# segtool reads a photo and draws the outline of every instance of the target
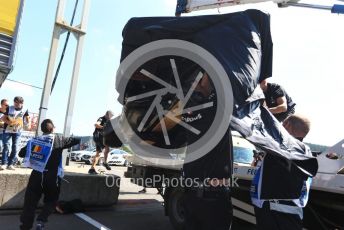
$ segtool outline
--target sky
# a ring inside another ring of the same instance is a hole
[[[279,8],[274,4],[269,2],[202,11],[196,11],[182,16],[227,13],[234,12],[252,8],[259,9],[271,15],[271,28],[274,47],[273,76],[270,81],[282,85],[297,104],[296,111],[309,117],[312,123],[311,130],[305,141],[317,144],[333,145],[343,139],[344,89],[343,67],[344,63],[344,15],[332,14],[328,11],[293,7]],[[112,109],[117,116],[121,111],[121,107],[117,100],[118,95],[115,89],[115,76],[120,63],[120,58],[122,38],[121,33],[124,26],[131,17],[158,16],[174,16],[176,0],[127,0],[123,1],[105,0],[91,0],[88,22],[82,56],[71,131],[75,135],[91,135],[97,118],[105,114],[105,110]],[[58,0],[25,0],[13,71],[8,78],[43,88],[49,53],[53,27]],[[47,117],[54,120],[58,132],[63,132],[64,123],[76,44],[76,39],[71,36],[55,88],[50,98]],[[24,96],[25,101],[24,105],[29,111],[38,113],[42,90],[26,86],[7,80],[0,89],[0,98],[8,98],[11,102],[16,95]],[[69,23],[74,5],[74,0],[66,0],[65,19]],[[316,0],[303,2],[319,3],[323,5],[344,4],[336,1]],[[59,59],[66,35],[64,32],[60,38],[57,60]],[[79,24],[81,16],[78,12],[74,25]],[[83,1],[79,1],[79,12]]]

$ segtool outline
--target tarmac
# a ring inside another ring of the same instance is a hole
[[[55,214],[51,215],[45,229],[54,230],[73,230],[77,229],[90,230],[98,229],[107,230],[132,230],[136,229],[149,230],[174,230],[168,219],[164,214],[164,209],[162,205],[163,200],[161,196],[157,194],[157,189],[148,188],[146,193],[142,194],[137,192],[143,188],[131,183],[129,178],[124,178],[124,173],[127,167],[113,166],[111,171],[106,171],[106,175],[89,175],[95,178],[108,176],[109,179],[113,175],[119,176],[121,179],[118,201],[115,205],[104,207],[87,206],[85,212],[65,215]],[[0,210],[0,230],[17,230],[19,226],[20,209],[14,209],[10,210]],[[73,173],[82,174],[88,176],[87,172],[90,166],[78,163],[72,162],[71,165],[66,167],[66,171]],[[232,230],[253,230],[255,228],[245,223],[235,220],[233,224]],[[17,169],[17,174],[21,173],[22,169]],[[93,184],[88,184],[88,188],[93,187]],[[0,175],[5,173],[0,171]],[[29,173],[28,170],[25,174]]]

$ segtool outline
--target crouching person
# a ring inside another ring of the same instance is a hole
[[[36,207],[43,193],[44,195],[44,205],[40,213],[37,218],[37,225],[36,230],[43,229],[49,215],[55,210],[55,206],[59,196],[60,190],[60,183],[63,176],[62,161],[62,151],[75,145],[80,143],[80,139],[72,137],[67,138],[60,135],[54,134],[54,125],[51,119],[46,119],[41,124],[41,129],[44,135],[29,140],[26,146],[20,150],[19,155],[20,157],[24,157],[24,166],[29,167],[33,169],[31,174],[29,180],[25,194],[23,211],[20,217],[21,224],[19,229],[26,230],[31,229],[34,221]]]

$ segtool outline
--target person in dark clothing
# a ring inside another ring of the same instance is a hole
[[[254,206],[258,230],[289,230],[287,229],[299,230],[303,229],[302,218],[303,220],[303,210],[306,206],[308,199],[311,180],[309,177],[304,180],[299,199],[267,200],[260,199],[259,196],[253,195],[252,200]],[[287,132],[296,139],[300,141],[307,135],[310,129],[310,121],[306,117],[299,115],[293,114],[284,120],[283,125]],[[257,172],[257,175],[260,174],[261,169],[259,168]],[[251,194],[259,194],[254,192]],[[254,180],[258,177],[256,175]],[[255,186],[254,186],[257,190],[259,189]],[[274,159],[273,157],[268,159]],[[257,182],[260,180],[258,178]]]
[[[40,213],[37,218],[37,223],[36,230],[44,229],[44,223],[47,222],[48,216],[55,210],[55,206],[59,196],[60,190],[61,178],[63,175],[61,161],[62,163],[62,151],[80,143],[80,139],[72,137],[64,137],[54,133],[54,124],[50,119],[46,119],[41,124],[41,129],[44,135],[35,139],[42,141],[47,140],[48,145],[50,140],[50,148],[47,152],[43,153],[47,146],[37,144],[33,141],[35,138],[30,140],[26,146],[20,150],[19,157],[24,157],[24,165],[28,166],[33,168],[27,187],[25,194],[23,211],[20,217],[21,224],[19,229],[26,230],[31,229],[34,221],[36,207],[43,193],[44,195],[44,205]],[[40,163],[42,159],[46,159],[45,163],[38,167],[36,162]],[[37,159],[40,159],[40,161],[34,161],[35,156],[40,155]]]
[[[100,157],[100,153],[104,150],[104,160],[103,164],[104,166],[107,170],[111,170],[111,167],[107,164],[107,160],[108,154],[110,150],[108,146],[104,145],[103,138],[103,130],[105,125],[113,116],[113,112],[109,110],[108,110],[104,116],[98,118],[97,122],[95,124],[95,129],[93,133],[93,139],[96,145],[96,154],[94,158],[94,160],[91,167],[88,172],[90,174],[97,174],[95,167],[97,164]]]
[[[270,112],[275,116],[278,121],[282,122],[290,115],[295,113],[295,105],[297,105],[293,102],[291,98],[281,86],[275,83],[268,83],[267,80],[263,80],[262,82],[261,80],[260,86],[264,93],[266,106],[268,107]]]
[[[230,229],[232,220],[232,207],[230,193],[230,181],[232,174],[231,158],[232,153],[231,136],[229,128],[226,133],[219,143],[209,152],[204,156],[194,161],[184,164],[183,171],[185,181],[189,180],[196,181],[195,185],[185,188],[184,200],[185,214],[185,230],[226,230]],[[203,133],[207,131],[215,116],[217,107],[216,102],[216,94],[213,92],[209,78],[205,73],[202,79],[196,88],[194,93],[199,95],[190,100],[197,100],[196,104],[200,104],[213,102],[214,106],[194,112],[186,114],[182,119],[191,126],[199,130]],[[200,137],[191,133],[187,133],[188,143],[192,143]],[[189,157],[186,154],[186,159]]]
[[[5,124],[3,120],[3,117],[6,111],[8,106],[10,105],[8,105],[8,101],[7,99],[3,99],[1,100],[0,111],[0,152],[2,152],[3,144],[3,136],[4,128]],[[0,169],[1,171],[1,167]]]

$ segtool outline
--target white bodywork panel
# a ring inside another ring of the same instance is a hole
[[[321,173],[325,173],[334,174],[341,170],[344,166],[344,139],[339,142],[333,146],[324,151],[322,154],[317,157],[319,165],[319,169],[318,172]],[[331,153],[335,153],[338,157],[338,159],[331,159],[326,156]]]

